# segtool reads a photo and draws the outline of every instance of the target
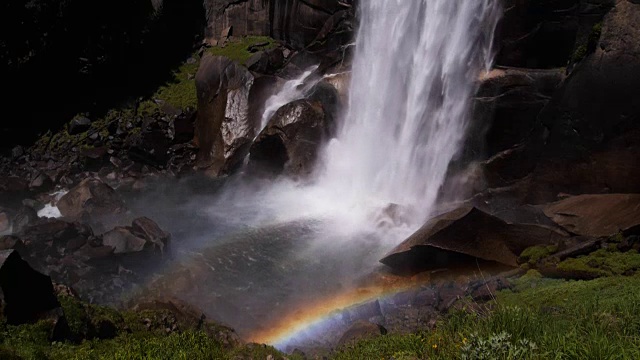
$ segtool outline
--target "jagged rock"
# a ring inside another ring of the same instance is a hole
[[[145,239],[140,238],[135,235],[128,229],[124,227],[117,227],[103,235],[103,243],[105,246],[109,246],[113,248],[115,254],[135,252],[139,252],[142,251],[147,243]]]
[[[544,211],[550,218],[568,231],[582,236],[597,237],[611,236],[620,232],[635,231],[640,230],[640,194],[606,194],[604,195],[583,195],[571,197],[545,206]]]
[[[283,173],[294,176],[305,176],[310,174],[317,158],[319,147],[327,137],[330,126],[330,120],[325,113],[320,102],[315,102],[307,100],[298,100],[284,106],[277,111],[251,147],[249,165],[277,174]]]
[[[365,339],[373,338],[387,333],[386,329],[380,325],[376,324],[366,321],[362,320],[358,320],[350,326],[350,327],[342,336],[338,342],[339,347]]]
[[[67,130],[70,135],[76,135],[84,132],[88,130],[91,126],[91,120],[86,117],[82,116],[78,116],[71,120],[69,124],[68,123],[68,128]]]
[[[145,239],[149,242],[153,243],[156,248],[162,253],[165,251],[165,247],[168,247],[171,235],[167,232],[163,231],[154,221],[146,217],[145,217],[135,219],[132,223],[132,230],[134,234]]]
[[[84,213],[97,216],[121,213],[126,209],[123,201],[113,189],[98,179],[89,178],[84,180],[58,200],[57,206],[63,216],[69,218],[79,218]]]
[[[140,252],[146,250],[163,254],[169,244],[170,234],[160,229],[158,225],[149,218],[143,217],[134,220],[131,227],[117,227],[103,235],[103,245],[112,247],[115,254],[130,253]]]
[[[568,235],[546,226],[530,224],[509,224],[498,218],[471,206],[463,206],[429,220],[424,226],[383,258],[381,262],[395,269],[414,271],[437,267],[444,267],[462,261],[468,261],[477,258],[516,267],[518,255],[525,249],[535,245],[556,243]]]
[[[17,251],[13,250],[0,251],[0,286],[2,290],[4,298],[4,314],[8,324],[17,325],[35,321],[46,315],[46,313],[61,306],[55,296],[51,278],[36,271],[30,267],[28,263],[21,258]]]
[[[257,126],[260,119],[249,117],[249,93],[255,79],[247,69],[225,57],[215,56],[208,54],[202,60],[196,76],[196,84],[198,95],[198,116],[195,129],[196,142],[199,148],[196,162],[197,166],[213,176],[217,176],[230,172],[240,164],[248,152],[251,142],[255,136]]]
[[[285,59],[281,48],[276,48],[256,53],[246,62],[246,67],[250,70],[258,73],[271,75],[275,73],[283,67]]]

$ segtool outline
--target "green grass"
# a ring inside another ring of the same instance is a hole
[[[229,42],[223,46],[213,47],[208,50],[209,53],[220,56],[224,56],[243,65],[250,59],[253,54],[247,50],[250,46],[262,43],[268,44],[261,48],[262,50],[273,49],[276,45],[275,40],[269,37],[263,36],[246,36]]]
[[[532,273],[520,283],[520,290],[499,292],[495,303],[491,303],[492,310],[478,311],[454,311],[439,323],[435,331],[406,335],[392,335],[361,341],[336,353],[334,359],[547,359],[640,359],[640,276],[624,277],[609,277],[588,281],[549,280]]]
[[[160,100],[177,109],[185,109],[188,107],[195,108],[197,105],[197,96],[195,82],[195,77],[199,64],[199,57],[195,53],[192,57],[197,61],[191,64],[184,62],[173,74],[173,79],[165,85],[161,86],[155,94],[150,98]],[[149,100],[140,104],[139,112],[148,112],[153,110],[155,103]]]

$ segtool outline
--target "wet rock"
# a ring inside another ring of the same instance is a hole
[[[530,224],[509,224],[498,218],[471,206],[463,206],[429,220],[424,226],[388,254],[381,262],[396,269],[407,271],[418,271],[430,268],[444,267],[461,262],[464,263],[477,258],[516,267],[518,255],[525,249],[535,245],[556,243],[568,235],[546,226]]]
[[[592,237],[612,236],[620,232],[628,231],[634,228],[640,229],[640,195],[634,194],[605,194],[601,195],[583,195],[571,197],[545,206],[544,211],[550,218],[568,231],[580,235]]]
[[[103,215],[116,214],[125,211],[125,206],[123,201],[113,189],[99,180],[90,178],[84,180],[78,185],[72,189],[58,201],[57,206],[63,216],[70,218],[79,218],[84,213],[98,216]]]
[[[32,322],[41,318],[48,312],[60,307],[60,305],[55,295],[51,278],[36,271],[29,266],[20,256],[17,251],[13,250],[0,251],[0,286],[2,290],[4,298],[4,314],[8,324],[17,325]]]
[[[344,333],[338,342],[338,347],[343,346],[354,343],[360,340],[374,338],[381,335],[384,335],[388,332],[385,328],[377,324],[362,320],[359,320],[352,324],[348,330]]]
[[[147,242],[152,243],[162,254],[165,250],[165,247],[168,247],[171,236],[168,232],[164,231],[152,220],[146,217],[144,217],[135,219],[132,223],[132,230],[135,235],[147,240]]]
[[[134,220],[131,227],[117,227],[103,235],[103,245],[112,247],[115,254],[130,253],[135,253],[145,251],[162,254],[166,251],[170,240],[170,234],[160,229],[158,225],[150,219],[143,217]]]
[[[105,246],[109,246],[113,248],[115,254],[135,252],[141,252],[145,247],[147,241],[134,235],[130,230],[124,227],[117,227],[103,235],[103,243]]]
[[[250,156],[250,166],[276,174],[285,174],[295,176],[306,176],[311,173],[315,164],[320,146],[327,137],[330,124],[330,120],[326,115],[320,102],[305,100],[298,100],[284,106],[277,111],[251,147]]]
[[[205,55],[196,74],[196,86],[198,94],[198,115],[195,128],[195,141],[199,149],[196,161],[196,165],[211,175],[217,176],[230,172],[239,166],[248,152],[251,142],[255,138],[256,128],[260,119],[249,117],[249,94],[255,78],[242,66],[224,57]]]

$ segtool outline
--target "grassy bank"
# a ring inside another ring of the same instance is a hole
[[[605,277],[588,281],[568,281],[543,278],[534,270],[516,281],[515,289],[497,293],[495,301],[473,310],[464,309],[453,312],[440,322],[435,331],[408,335],[391,335],[363,341],[342,350],[336,355],[336,359],[493,359],[640,359],[640,275]]]

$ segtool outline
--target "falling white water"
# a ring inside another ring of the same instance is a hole
[[[319,66],[315,65],[306,70],[297,78],[287,81],[279,92],[271,96],[265,103],[265,109],[261,121],[260,130],[264,129],[275,112],[281,107],[289,103],[303,98],[311,88],[317,84],[320,78],[311,79],[318,67]]]
[[[349,100],[349,108],[337,138],[327,148],[324,168],[318,179],[317,186],[329,190],[340,203],[353,211],[369,205],[399,204],[403,209],[412,209],[411,226],[420,225],[432,210],[444,181],[449,164],[459,150],[469,121],[471,99],[476,90],[476,80],[481,72],[488,69],[492,63],[494,31],[501,13],[497,0],[369,0],[360,2],[360,27],[358,31]]]

